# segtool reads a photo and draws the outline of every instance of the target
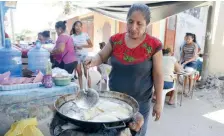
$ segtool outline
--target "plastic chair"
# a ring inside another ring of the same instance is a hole
[[[200,78],[200,74],[199,71],[196,71],[194,74],[193,81],[194,79],[193,86],[191,92],[191,100],[193,98],[193,94],[196,87],[196,81]]]
[[[174,80],[174,84],[172,88],[168,89],[163,89],[162,96],[162,108],[163,110],[166,98],[167,93],[171,92],[172,91],[176,91],[174,93],[175,97],[174,95],[175,99],[175,107],[177,104],[177,94],[176,90],[177,92],[176,87],[176,74],[173,78],[173,75],[172,77]]]
[[[109,75],[111,70],[111,66],[106,64],[101,64],[99,67],[101,71],[101,77],[99,85],[100,83],[100,87],[99,87],[101,92],[102,89],[102,84],[106,79],[107,84],[106,87],[106,91],[109,91]]]

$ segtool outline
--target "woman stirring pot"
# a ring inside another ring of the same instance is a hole
[[[150,103],[153,92],[151,91],[154,85],[157,100],[154,106],[153,111],[153,115],[157,115],[155,120],[159,120],[162,108],[162,100],[161,102],[163,87],[162,58],[162,46],[161,42],[157,39],[151,36],[146,33],[147,26],[150,21],[150,11],[148,6],[143,4],[135,4],[131,6],[128,12],[127,19],[127,32],[120,34],[116,34],[111,37],[109,41],[103,49],[94,57],[90,58],[86,58],[85,64],[89,67],[97,66],[107,61],[110,56],[112,68],[111,72],[109,76],[109,86],[110,90],[119,92],[127,94],[133,97],[138,101],[140,108],[140,112],[144,118],[144,124],[140,131],[138,132],[140,136],[145,136],[146,134],[149,114],[150,108]]]

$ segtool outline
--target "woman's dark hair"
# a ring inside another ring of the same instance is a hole
[[[61,28],[64,32],[66,29],[66,21],[58,21],[55,25],[56,28]]]
[[[197,35],[193,34],[194,36],[193,42],[196,43],[197,43],[196,36]]]
[[[70,35],[76,34],[75,27],[78,23],[81,24],[82,27],[82,22],[80,21],[76,21],[73,25],[71,31],[70,30]]]
[[[101,42],[100,44],[99,42],[100,48],[101,49],[107,44],[105,42]]]
[[[43,37],[48,38],[50,37],[50,31],[43,31],[42,33]]]
[[[43,36],[42,32],[40,32],[39,31],[38,36],[41,35]]]
[[[170,53],[171,51],[171,49],[169,48],[165,49],[162,50],[164,56],[165,55],[166,55]]]
[[[203,57],[203,54],[199,54],[199,57]]]
[[[196,36],[195,34],[191,33],[186,33],[186,36],[191,36],[193,38],[193,42],[196,43],[197,43]]]
[[[144,4],[133,4],[130,8],[127,15],[127,19],[131,16],[133,12],[138,11],[142,12],[143,17],[144,16],[147,26],[150,22],[151,13],[150,10],[148,6]]]

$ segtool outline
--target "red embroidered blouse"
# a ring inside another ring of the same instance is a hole
[[[150,58],[157,52],[162,49],[162,45],[160,41],[158,39],[146,34],[144,41],[135,48],[130,48],[126,45],[125,40],[125,34],[127,33],[123,33],[119,34],[116,34],[110,38],[110,42],[113,48],[112,55],[122,63],[125,64],[135,64],[140,63]]]

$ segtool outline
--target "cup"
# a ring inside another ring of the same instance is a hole
[[[42,84],[43,84],[45,88],[51,88],[53,86],[52,75],[44,75],[42,82]]]

